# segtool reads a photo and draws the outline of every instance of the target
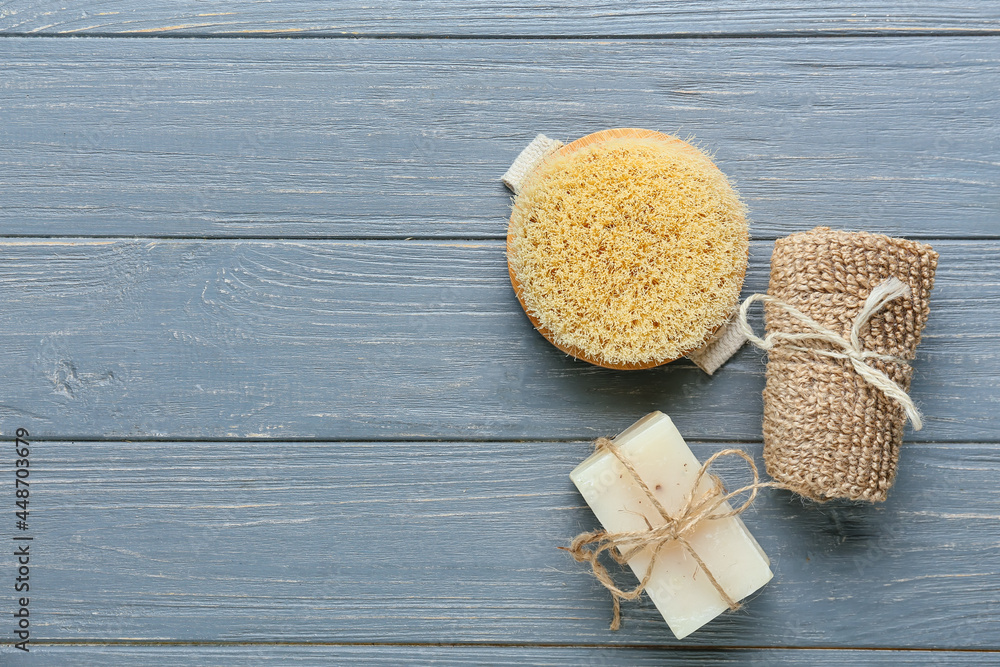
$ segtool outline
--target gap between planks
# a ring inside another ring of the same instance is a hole
[[[823,39],[843,38],[860,39],[886,38],[987,37],[1000,36],[1000,29],[962,29],[950,30],[932,29],[922,30],[918,28],[907,30],[894,29],[844,30],[804,30],[761,32],[710,32],[623,34],[610,33],[593,35],[555,34],[530,34],[506,35],[442,33],[438,34],[404,33],[367,33],[307,34],[306,28],[297,33],[277,31],[270,32],[240,31],[225,34],[188,32],[181,30],[167,32],[168,27],[161,32],[87,32],[71,31],[55,33],[18,33],[0,32],[0,38],[30,38],[167,39],[263,40],[273,39],[290,40],[388,40],[411,41],[445,40],[460,41],[584,41],[620,40],[635,41],[648,40],[667,41],[733,39],[749,40],[818,38]]]
[[[764,650],[793,651],[855,651],[878,652],[953,653],[998,654],[1000,649],[978,648],[863,647],[823,646],[717,645],[688,646],[665,644],[629,644],[607,643],[582,644],[562,643],[472,642],[355,642],[350,641],[334,642],[310,641],[293,642],[289,641],[160,640],[101,639],[74,639],[70,640],[31,640],[32,646],[71,646],[186,647],[272,647],[365,647],[460,648],[516,648],[525,649],[546,648],[555,649],[566,648],[650,650],[667,649],[671,651],[698,653],[715,651]]]

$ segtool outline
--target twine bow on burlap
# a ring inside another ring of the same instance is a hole
[[[860,338],[861,332],[869,323],[870,319],[892,301],[900,297],[909,297],[911,293],[909,287],[897,278],[891,277],[881,283],[870,293],[861,310],[853,321],[849,339],[822,325],[798,309],[779,299],[765,294],[753,294],[742,303],[736,322],[743,333],[752,344],[766,351],[779,346],[786,350],[799,351],[839,359],[849,360],[855,371],[869,383],[901,406],[915,430],[922,430],[922,421],[919,411],[905,390],[885,373],[867,363],[871,359],[894,363],[906,363],[905,359],[866,350]],[[804,333],[791,333],[776,331],[766,335],[763,339],[755,335],[747,319],[748,309],[756,301],[780,307],[794,319],[812,331]],[[815,343],[828,344],[832,349],[816,346]]]
[[[731,611],[740,608],[739,602],[729,595],[688,541],[687,537],[700,522],[736,516],[748,509],[762,488],[782,487],[776,483],[762,483],[755,463],[747,453],[737,449],[727,449],[713,454],[700,468],[679,512],[674,516],[666,510],[621,451],[608,438],[599,438],[595,443],[596,451],[607,451],[619,460],[664,520],[663,524],[645,530],[615,533],[599,530],[578,535],[567,550],[577,562],[590,562],[595,577],[613,596],[613,619],[610,628],[617,631],[621,624],[620,601],[636,599],[650,582],[658,555],[666,545],[676,542],[694,559]],[[744,459],[752,470],[753,482],[728,494],[720,481],[715,475],[710,475],[713,482],[712,489],[699,495],[698,488],[702,479],[715,461],[724,456],[738,456]],[[618,564],[625,564],[638,553],[651,547],[650,561],[638,585],[630,590],[623,590],[616,585],[599,557],[606,551]],[[715,512],[732,498],[750,492],[743,505],[721,512]]]

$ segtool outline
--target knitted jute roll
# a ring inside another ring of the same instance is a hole
[[[896,474],[905,418],[902,405],[858,374],[849,359],[835,358],[780,344],[770,350],[766,373],[763,427],[765,468],[772,477],[802,495],[820,501],[838,498],[883,502]],[[793,307],[843,337],[849,338],[852,326],[872,290],[893,276],[909,287],[909,294],[891,301],[873,315],[859,337],[864,350],[898,358],[894,361],[872,359],[867,362],[908,392],[913,368],[905,361],[913,359],[929,313],[928,302],[939,255],[927,244],[868,233],[850,233],[821,227],[776,241],[772,261],[768,296]],[[764,305],[767,332],[810,333],[808,327],[774,302]],[[805,347],[824,348],[823,343],[808,343]]]

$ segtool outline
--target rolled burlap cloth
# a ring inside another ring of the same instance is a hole
[[[883,502],[896,474],[905,418],[903,407],[860,376],[849,361],[778,345],[769,351],[764,396],[764,457],[769,475],[804,496],[821,501],[837,498]],[[908,393],[913,368],[906,361],[913,358],[929,313],[928,299],[933,284],[938,255],[928,244],[862,232],[850,233],[822,227],[777,240],[771,262],[769,295],[794,307],[848,339],[854,321],[874,287],[894,276],[910,288],[910,294],[893,300],[875,314],[860,334],[863,349],[899,358],[895,361],[869,360],[868,365],[881,371]],[[767,332],[808,333],[808,328],[775,303],[764,305]],[[806,347],[825,347],[822,342],[809,342]]]

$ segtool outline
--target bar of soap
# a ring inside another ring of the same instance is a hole
[[[620,453],[626,458],[669,514],[679,514],[701,466],[668,416],[660,412],[653,412],[632,425],[613,440]],[[661,548],[648,585],[645,590],[677,638],[681,640],[729,608],[726,602],[695,560],[679,542],[671,542]],[[608,451],[599,451],[582,462],[569,476],[608,533],[646,530],[666,523],[639,485],[616,457]],[[686,535],[687,540],[729,596],[737,601],[758,590],[772,578],[769,559],[738,516],[703,520]],[[653,549],[648,546],[629,560],[629,565],[639,579],[645,574]],[[699,484],[698,493],[711,491],[713,483],[706,474]],[[727,502],[718,508],[717,513],[727,513],[731,508]]]

